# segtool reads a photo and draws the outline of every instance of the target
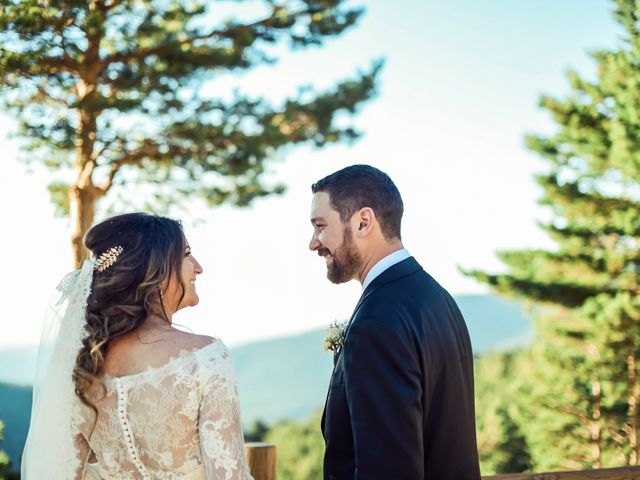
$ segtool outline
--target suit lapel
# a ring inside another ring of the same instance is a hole
[[[413,257],[410,257],[388,268],[384,271],[369,284],[362,294],[351,316],[346,328],[345,339],[355,319],[360,308],[366,299],[382,286],[389,284],[423,269]],[[328,390],[322,415],[321,424],[321,429],[324,437],[324,429],[329,392]],[[341,346],[334,354],[333,362],[334,364],[331,379],[335,373],[335,369],[343,347]]]
[[[325,400],[325,404],[323,409],[323,413],[321,419],[321,430],[324,438],[326,412],[326,408],[330,391],[330,387],[332,382],[330,381],[329,386]],[[362,293],[362,294],[347,324],[347,331],[345,334],[345,340],[346,338],[346,334],[351,323],[357,312],[364,298],[366,291]],[[335,372],[336,366],[342,350],[343,346],[341,346],[334,352],[333,359],[333,368],[332,373],[330,379],[332,379]]]

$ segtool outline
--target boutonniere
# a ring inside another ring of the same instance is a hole
[[[349,322],[347,321],[340,322],[336,321],[329,325],[324,341],[324,351],[332,351],[335,353],[339,351],[344,345],[346,334],[347,327]]]

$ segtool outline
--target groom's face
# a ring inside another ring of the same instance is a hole
[[[353,238],[350,223],[342,223],[338,210],[332,209],[329,195],[324,192],[319,192],[314,195],[312,204],[311,221],[314,231],[309,247],[312,251],[316,251],[319,255],[325,258],[327,269],[327,276],[330,281],[337,284],[346,282],[357,277],[361,262],[361,257]]]

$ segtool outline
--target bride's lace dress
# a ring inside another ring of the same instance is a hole
[[[75,410],[78,417],[81,435],[78,439],[79,453],[84,459],[92,452],[92,464],[86,468],[104,479],[113,480],[147,479],[152,480],[242,480],[251,479],[245,459],[236,381],[232,362],[227,349],[217,338],[211,344],[196,350],[184,351],[160,367],[151,367],[140,373],[121,377],[104,375],[102,379],[106,387],[106,396],[97,403],[99,415],[95,428],[90,435],[95,415],[90,409],[79,402]],[[91,395],[98,395],[98,388]]]

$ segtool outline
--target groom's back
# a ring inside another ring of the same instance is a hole
[[[464,319],[451,296],[411,258],[385,272],[365,297],[354,318],[344,350],[337,364],[327,405],[325,428],[327,451],[325,459],[325,478],[344,480],[354,478],[408,480],[432,479],[445,480],[480,480],[477,454],[473,389],[473,361],[471,345]]]
[[[479,478],[475,424],[473,358],[472,347],[464,319],[452,296],[428,274],[423,269],[412,274],[381,287],[362,306],[358,316],[374,316],[402,335],[410,350],[408,354],[416,356],[416,366],[420,371],[422,419],[424,478],[441,480],[456,479],[474,480]]]
[[[406,300],[414,305],[415,313],[411,317],[417,331],[415,338],[420,340],[418,353],[423,373],[423,427],[425,478],[450,479],[479,479],[475,424],[473,356],[469,334],[463,317],[453,298],[430,276],[422,270],[414,281],[415,294]]]

